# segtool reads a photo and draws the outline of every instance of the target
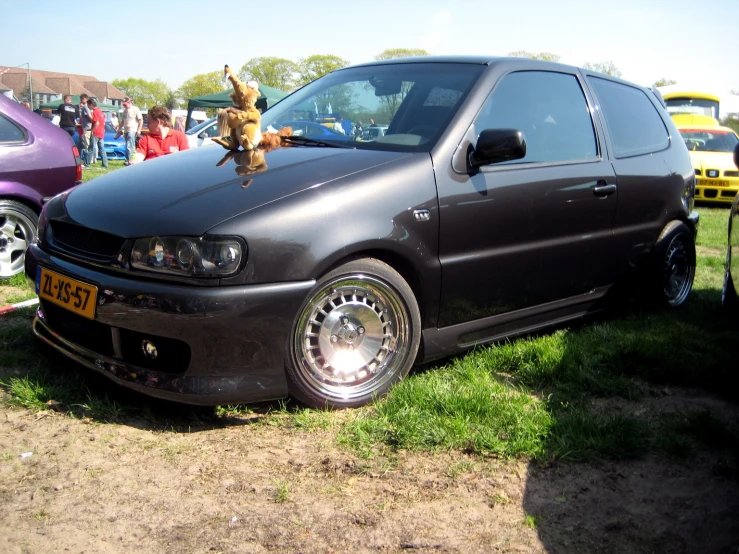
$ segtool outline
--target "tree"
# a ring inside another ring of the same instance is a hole
[[[559,62],[560,56],[556,54],[545,52],[536,53],[532,53],[522,50],[511,52],[507,55],[511,57],[537,59],[547,61],[555,62]]]
[[[180,97],[179,99],[180,90],[176,91],[170,91],[163,103],[169,110],[171,110],[179,108],[180,102]]]
[[[159,79],[152,81],[130,77],[124,80],[116,80],[112,81],[113,86],[119,89],[132,99],[138,105],[143,108],[165,104],[171,90],[164,82]]]
[[[655,87],[660,87],[677,84],[676,83],[676,81],[671,79],[667,79],[663,77],[653,83],[654,88]]]
[[[223,72],[219,71],[195,75],[183,83],[179,90],[181,98],[187,100],[196,97],[220,92],[229,87],[222,79]]]
[[[349,62],[335,55],[314,55],[307,58],[299,59],[298,64],[298,79],[296,85],[300,87],[314,80],[335,70],[349,65]]]
[[[409,57],[426,56],[430,53],[423,49],[393,48],[395,49],[387,49],[375,56],[375,60],[385,60]]]
[[[593,63],[585,62],[582,67],[586,69],[603,73],[618,78],[622,76],[621,72],[615,65],[612,61],[608,61],[604,62]]]
[[[296,63],[287,59],[275,57],[260,57],[250,59],[243,65],[238,73],[239,78],[245,81],[254,80],[261,84],[286,91],[295,88],[295,78],[299,69]]]

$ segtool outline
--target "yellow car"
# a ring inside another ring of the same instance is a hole
[[[719,126],[707,126],[688,125],[677,127],[688,149],[696,175],[696,182],[695,201],[726,203],[731,204],[739,191],[739,172],[733,162],[733,152],[739,138],[731,128]]]

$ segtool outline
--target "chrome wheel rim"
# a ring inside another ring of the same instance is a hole
[[[664,269],[665,279],[664,292],[668,303],[673,306],[681,305],[688,297],[692,288],[695,265],[690,256],[682,235],[677,235],[669,244],[665,257],[665,264]]]
[[[293,352],[298,370],[304,381],[319,394],[325,397],[349,400],[373,394],[395,378],[407,359],[410,341],[410,321],[408,309],[399,294],[390,286],[377,278],[360,274],[339,277],[314,294],[301,313],[294,337]]]
[[[24,215],[15,213],[0,213],[0,277],[10,277],[21,272],[24,267],[24,257],[26,249],[35,236],[36,228],[34,222]]]

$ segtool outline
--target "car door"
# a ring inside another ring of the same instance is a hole
[[[609,283],[612,265],[609,255],[617,199],[616,178],[611,164],[603,158],[591,111],[578,74],[552,71],[519,71],[506,74],[498,82],[473,122],[473,136],[477,138],[482,130],[511,128],[523,131],[527,146],[525,158],[482,167],[478,172],[451,178],[439,174],[438,185],[440,199],[440,261],[442,269],[442,288],[439,327],[541,305],[557,300],[587,293]]]

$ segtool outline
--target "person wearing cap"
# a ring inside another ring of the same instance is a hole
[[[123,110],[118,130],[119,135],[123,135],[126,143],[125,160],[124,165],[131,165],[133,155],[136,151],[136,140],[140,137],[143,126],[143,117],[138,107],[134,106],[130,98],[131,97],[125,96],[122,103],[124,109]]]
[[[189,145],[185,133],[171,128],[172,121],[170,111],[164,106],[153,106],[148,113],[148,123],[149,133],[141,138],[138,144],[135,155],[130,159],[130,165],[138,162],[189,149]]]

